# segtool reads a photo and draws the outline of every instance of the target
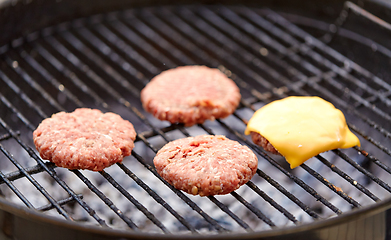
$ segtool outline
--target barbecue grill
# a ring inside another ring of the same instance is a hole
[[[377,1],[344,2],[340,1],[196,1],[125,1],[22,0],[2,2],[0,10],[0,148],[0,236],[5,239],[99,239],[165,239],[169,238],[214,239],[284,239],[304,237],[310,239],[385,239],[387,234],[387,211],[391,206],[391,143],[391,102],[390,47],[390,9],[387,2]],[[265,152],[244,135],[245,125],[255,110],[272,101],[293,95],[316,95],[328,100],[344,112],[350,129],[360,138],[362,146],[341,150],[335,150],[320,154],[292,171],[283,158]],[[132,155],[101,172],[62,169],[40,158],[32,141],[32,133],[41,121],[59,111],[72,111],[80,106],[114,112],[133,123],[138,134]],[[221,134],[250,147],[260,159],[257,173],[250,182],[228,195],[203,197],[189,195],[175,189],[158,175],[152,162],[155,153],[166,143],[176,139],[201,134]],[[242,98],[240,105],[232,116],[191,127],[159,121],[143,110],[139,97],[141,90],[152,77],[167,69],[194,64],[217,68],[234,80],[241,90]]]

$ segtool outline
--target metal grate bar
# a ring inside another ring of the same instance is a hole
[[[325,65],[329,66],[332,71],[337,73],[338,75],[342,77],[347,81],[353,83],[364,91],[372,95],[372,98],[369,102],[373,101],[377,99],[386,104],[388,107],[391,106],[391,101],[387,97],[382,94],[377,93],[379,92],[379,91],[372,88],[371,84],[366,84],[365,82],[361,81],[355,77],[347,71],[328,61],[327,62],[326,60]],[[361,100],[362,98],[358,96],[353,95],[353,97],[359,99],[358,104],[361,104],[365,106],[368,104],[365,101],[365,99]],[[380,110],[375,110],[379,112],[378,114],[382,116],[387,114]]]
[[[72,102],[76,104],[76,106],[80,107],[83,105],[81,101],[70,91],[62,84],[52,75],[39,63],[25,51],[21,50],[20,48],[18,52],[21,59],[22,57],[23,59],[27,63],[35,70],[49,83],[64,94],[65,94],[68,99],[72,100]],[[18,60],[19,64],[20,66],[20,60]]]
[[[75,199],[72,197],[67,197],[69,198],[62,199],[57,201],[58,204],[62,206],[63,205],[69,204],[70,203],[75,202]],[[47,211],[52,209],[55,208],[52,204],[50,204],[37,208],[38,211]],[[78,194],[78,197],[82,198],[84,197],[80,194]]]
[[[214,13],[213,13],[209,10],[207,10],[208,14],[203,14],[203,16],[205,15],[205,17],[209,19],[210,23],[212,23],[217,26],[222,30],[226,32],[234,37],[239,35],[240,34],[235,34],[235,31],[233,31],[233,28],[225,23],[220,19],[216,19],[216,17]],[[248,26],[248,24],[242,20],[238,26],[243,28],[249,32],[249,30],[247,29],[251,29],[251,33],[255,36],[257,36],[262,35],[264,39],[265,38],[266,34],[253,33],[255,28],[245,28],[244,26]],[[274,59],[273,62],[279,65],[285,69],[286,67],[284,62],[274,58],[276,57],[272,57],[272,53],[268,53],[268,59]],[[296,69],[291,69],[291,74],[293,78],[297,78],[299,73],[299,77],[299,78],[303,78],[305,76],[301,75],[300,74]],[[242,42],[244,41],[240,39],[245,39],[242,34],[240,38],[235,38],[236,42]],[[245,46],[249,45],[246,42],[251,41],[251,45],[255,45],[254,44],[251,40],[247,40],[242,44]],[[256,61],[257,65],[261,66],[261,69],[264,69],[265,67],[258,63],[261,61]],[[282,77],[280,77],[275,74],[274,75],[274,79],[279,79]],[[237,23],[238,22],[238,18],[234,18],[233,22]],[[314,74],[320,74],[320,71],[317,70]],[[259,48],[259,45],[258,47],[253,47],[253,51]],[[293,86],[293,84],[291,84],[287,83],[286,86],[290,86],[289,85]],[[213,14],[214,18],[211,18],[210,14]],[[303,65],[303,62],[301,60],[300,65]],[[229,17],[232,17],[233,14],[230,14]],[[290,82],[287,80],[283,81],[286,82]],[[274,45],[272,44],[268,43],[272,46]],[[281,52],[281,48],[279,51]]]
[[[6,83],[5,85],[6,85],[12,89],[16,94],[18,96],[31,108],[35,110],[40,117],[44,118],[47,116],[38,105],[33,102],[25,93],[21,91],[21,89],[14,84],[0,69],[0,79]]]
[[[360,96],[352,91],[350,91],[346,93],[348,95],[355,100],[360,104],[361,104],[367,108],[372,110],[375,113],[381,117],[389,121],[391,120],[391,116],[383,111]],[[308,50],[306,54],[310,56],[314,59],[328,67],[330,67],[333,72],[343,77],[347,80],[351,80],[354,79],[353,77],[348,75],[348,73],[330,62],[314,52],[309,51]],[[331,77],[322,78],[328,82],[337,89],[344,89],[345,87],[339,82],[335,80]],[[388,105],[390,106],[390,102],[389,100],[385,100],[385,98],[381,97],[381,95],[375,93],[377,92],[367,86],[367,88],[362,88],[366,91],[372,94],[376,94],[376,97],[377,97]],[[359,80],[355,79],[354,83],[359,82],[357,81]],[[358,87],[362,87],[364,86],[360,86]]]
[[[162,62],[169,65],[175,65],[171,60],[140,37],[125,24],[122,22],[118,21],[114,24],[104,25],[100,25],[95,28],[95,32],[100,34],[100,35],[108,40],[114,46],[124,46],[120,50],[131,57],[132,57],[132,60],[142,63],[143,68],[152,73],[152,75],[156,75],[159,73],[159,69],[148,61],[147,59],[138,57],[137,59],[133,57],[136,47],[137,51],[142,51],[143,55],[144,54],[149,56],[149,58],[153,58],[158,63]],[[148,78],[142,83],[147,84],[148,82]],[[129,45],[130,42],[133,45]]]
[[[243,28],[250,25],[244,21],[239,21],[238,17],[233,19],[236,24],[235,26],[220,17],[215,13],[209,9],[203,7],[201,10],[196,12],[203,18],[207,20],[207,24],[215,27],[219,31],[229,37],[225,37],[220,40],[220,42],[225,42],[227,41],[232,42],[229,47],[234,51],[239,53],[242,58],[246,60],[247,64],[253,66],[266,72],[271,78],[275,79],[275,82],[279,81],[285,86],[289,86],[299,78],[305,75],[299,72],[299,71],[283,61],[271,51],[263,52],[266,48],[254,40],[244,34],[239,29],[246,32]],[[269,46],[272,46],[282,51],[283,47],[279,45],[276,41],[272,41],[268,39]],[[275,69],[262,61],[261,59],[266,56],[270,63],[275,64],[279,69]],[[315,69],[320,73],[314,66],[307,62],[301,61],[300,64],[305,66],[310,69]],[[287,71],[291,80],[286,77],[277,70],[284,72]],[[268,38],[267,34],[257,33],[257,37],[261,35]],[[247,50],[248,46],[252,49]],[[257,52],[257,56],[253,54]],[[198,16],[194,16],[195,19]],[[212,33],[212,30],[208,31]]]
[[[27,207],[34,209],[34,207],[28,199],[21,193],[17,187],[15,187],[11,180],[8,179],[6,175],[2,172],[0,170],[0,177],[2,182],[6,183],[6,184],[19,198]],[[0,143],[0,148],[2,149],[3,147]]]
[[[146,184],[131,171],[124,165],[121,163],[117,163],[118,166],[131,178],[140,186],[152,197],[168,211],[176,218],[189,230],[194,233],[197,233],[195,228],[192,226],[181,216],[162,198]],[[136,152],[132,154],[136,155]]]
[[[345,200],[355,207],[360,207],[361,205],[356,201],[344,192],[343,193],[342,189],[329,182],[328,180],[318,173],[312,169],[308,167],[304,162],[301,166],[304,169],[318,180],[340,196]]]
[[[174,51],[168,51],[168,49],[173,49],[172,44],[167,41],[163,38],[162,38],[153,30],[142,21],[141,21],[136,18],[132,20],[137,24],[134,25],[130,24],[126,21],[123,21],[123,25],[116,28],[123,30],[120,32],[123,33],[129,32],[132,33],[132,29],[140,34],[146,39],[153,40],[154,44],[158,47],[160,51],[164,52],[166,56],[166,60],[170,56],[173,60],[167,61],[169,62],[165,63],[172,67],[178,64],[174,62],[180,62],[188,64],[193,61],[179,51],[175,49]],[[155,57],[161,56],[161,54],[157,56]]]
[[[380,161],[380,160],[373,156],[368,153],[362,149],[356,146],[355,149],[372,161],[374,163],[386,171],[391,174],[391,168],[386,165]]]
[[[109,207],[131,228],[136,231],[138,231],[138,229],[134,222],[123,214],[122,211],[117,208],[112,201],[108,198],[90,182],[88,178],[87,178],[77,170],[71,170],[75,175],[79,177],[83,183],[87,185],[89,189],[93,192]]]
[[[36,42],[35,41],[34,47],[37,51],[43,58],[48,60],[48,62],[67,78],[69,79],[87,95],[93,97],[94,101],[97,106],[102,106],[103,108],[107,108],[108,104],[95,92],[90,88],[82,81],[69,69],[65,66],[51,54],[40,44]]]
[[[391,187],[386,183],[377,177],[361,166],[356,162],[351,159],[344,153],[339,150],[331,150],[334,152],[358,170],[370,178],[375,182],[388,191],[391,192]]]
[[[187,58],[181,57],[181,59],[190,59],[186,61],[190,64],[193,62],[209,62],[211,66],[217,67],[221,64],[214,58],[206,53],[205,50],[198,47],[191,41],[184,37],[176,31],[170,27],[161,20],[151,13],[145,10],[138,17],[139,21],[137,23],[142,22],[143,26],[147,27],[152,31],[157,32],[156,36],[160,40],[168,39],[170,42],[174,42],[177,48],[170,46],[170,49],[175,49],[175,51],[186,51],[191,54],[186,54]],[[127,36],[126,32],[132,31],[130,28],[132,24],[126,19],[118,19],[122,21],[120,25],[116,24],[117,28],[122,25],[121,30],[122,28],[121,34]],[[169,64],[175,66],[175,63],[171,63]],[[185,62],[181,62],[181,64],[185,63]],[[154,42],[157,43],[156,39]],[[192,60],[195,58],[196,60]]]
[[[277,23],[284,28],[289,32],[294,35],[302,39],[306,39],[311,38],[310,45],[315,47],[321,51],[326,55],[331,57],[340,63],[340,65],[343,65],[345,69],[349,71],[353,70],[365,77],[372,80],[373,82],[389,91],[391,90],[391,85],[385,82],[353,62],[349,60],[344,56],[332,49],[328,47],[324,44],[316,39],[313,38],[303,31],[281,17],[277,14],[267,9],[264,14],[268,18],[273,22]],[[274,36],[284,41],[288,40],[288,42],[298,42],[293,38],[287,39],[288,34],[286,34],[277,28],[275,28],[273,24],[269,23],[263,20],[262,26],[267,25],[269,31],[276,30]],[[245,9],[250,11],[246,14],[248,15],[257,16],[260,20],[262,18],[249,9]],[[363,84],[358,81],[356,83]]]
[[[132,85],[123,77],[101,58],[90,49],[89,48],[85,48],[83,43],[79,40],[72,34],[70,32],[66,32],[61,35],[74,47],[81,52],[82,51],[87,58],[103,68],[107,74],[109,74],[112,79],[118,83],[125,89],[131,93],[133,97],[139,98],[139,90]],[[94,45],[94,46],[99,45],[101,50],[105,52],[105,49],[109,49],[103,42],[99,42],[97,38],[91,38],[92,34],[86,29],[84,28],[78,31],[81,35],[87,39],[89,39],[90,43]],[[110,56],[115,59],[119,59],[119,56],[110,51]],[[102,84],[102,81],[99,81],[99,84]],[[115,91],[111,93],[116,94]]]
[[[152,130],[148,130],[143,132],[138,133],[137,137],[135,141],[135,142],[140,141],[141,141],[141,138],[145,140],[145,139],[153,137],[158,136],[158,134]],[[160,129],[163,133],[167,133],[176,130],[177,126],[177,124],[171,124],[168,126],[164,127]],[[147,146],[155,152],[159,151],[152,146],[151,144],[150,146]],[[147,144],[149,143],[144,143]]]
[[[157,68],[153,65],[130,46],[126,44],[123,40],[119,39],[117,35],[112,32],[105,26],[103,24],[96,26],[96,28],[87,29],[83,29],[83,33],[84,38],[89,40],[93,39],[96,40],[90,43],[96,46],[100,47],[96,49],[106,56],[113,62],[120,66],[135,79],[144,85],[148,84],[148,79],[144,75],[139,69],[144,68],[151,72],[155,74],[158,72]],[[110,47],[105,44],[94,35],[100,35],[112,44]],[[106,48],[115,50],[116,49],[120,49],[124,52],[123,56],[117,54],[112,51],[104,51]],[[137,67],[133,66],[127,62],[128,58],[134,62],[138,62],[141,67]],[[143,49],[152,50],[147,46],[143,46]]]
[[[276,202],[263,191],[259,189],[259,187],[254,184],[254,183],[250,181],[245,184],[248,186],[255,192],[259,195],[275,208],[287,217],[292,222],[297,224],[298,222],[294,215],[292,214],[283,207]],[[258,172],[258,169],[257,170]]]
[[[221,10],[217,13],[220,15],[223,17],[225,21],[229,21],[231,25],[233,25],[249,35],[252,36],[259,41],[263,43],[266,49],[272,49],[273,51],[262,52],[269,57],[274,51],[280,56],[277,58],[281,58],[281,56],[285,56],[291,60],[300,62],[301,60],[292,55],[290,50],[281,43],[277,41],[267,33],[263,31],[259,28],[255,26],[250,25],[251,22],[257,23],[264,20],[257,14],[256,14],[251,10],[248,11],[248,14],[245,14],[246,19],[233,11],[229,8],[222,6]],[[284,43],[290,44],[296,41],[292,36],[280,32],[273,34],[284,39]],[[312,65],[305,62],[304,61],[304,65],[300,65],[307,69],[307,71],[313,74],[321,73]],[[271,33],[275,30],[275,26],[270,26],[270,28],[262,28]],[[296,69],[292,69],[291,71],[287,71],[293,75],[297,74]],[[298,74],[303,75],[302,72]]]
[[[78,202],[80,206],[84,208],[88,214],[92,217],[102,226],[107,226],[107,225],[104,220],[100,218],[92,208],[80,198],[77,194],[73,192],[73,190],[66,185],[66,183],[59,178],[53,169],[48,168],[42,160],[37,157],[31,149],[26,150],[29,152],[30,156],[32,156],[45,171],[48,172],[51,177],[64,189],[68,192],[68,194]],[[19,139],[18,138],[18,142],[21,143]],[[26,148],[26,145],[22,147]]]
[[[155,75],[161,71],[160,67],[164,67],[163,61],[171,62],[167,57],[152,47],[142,39],[137,36],[131,31],[126,31],[126,37],[121,37],[120,30],[123,25],[118,19],[120,18],[120,15],[125,14],[126,11],[122,11],[120,12],[116,12],[112,14],[112,17],[115,18],[115,21],[105,22],[99,22],[99,24],[91,25],[89,30],[100,39],[104,39],[107,44],[115,42],[115,43],[111,48],[115,45],[114,49],[121,50],[127,54],[119,54],[122,56],[132,64],[134,68],[138,69],[144,73],[145,73],[145,70],[151,72]],[[149,77],[143,79],[144,86],[147,82],[148,84]],[[128,39],[132,39],[135,44],[129,45]],[[154,60],[151,56],[159,56],[159,58]],[[120,26],[117,28],[118,24]]]
[[[56,207],[57,211],[67,219],[72,221],[72,219],[68,214],[56,201],[46,190],[43,186],[38,183],[32,176],[28,174],[20,163],[12,157],[12,154],[11,154],[6,150],[2,144],[0,144],[0,149],[3,153],[24,175],[34,186],[52,205]],[[5,128],[7,126],[4,121],[0,117],[0,124]],[[29,206],[32,204],[28,202],[24,202],[28,204],[27,206]],[[25,199],[23,196],[21,199],[23,202]]]
[[[17,170],[16,171],[9,173],[8,172],[5,176],[8,180],[13,181],[24,177],[23,173],[21,171]],[[26,167],[25,170],[29,175],[32,175],[43,172],[44,170],[40,165],[36,165],[31,167]],[[54,168],[56,167],[54,163],[50,162],[45,162],[44,164],[49,168]],[[1,180],[0,180],[0,184],[5,183]]]
[[[5,61],[9,66],[11,68],[20,76],[21,76],[23,80],[37,92],[43,96],[43,97],[48,103],[59,111],[63,111],[64,110],[56,100],[50,96],[50,95],[46,90],[30,77],[28,73],[27,73],[21,68],[17,62],[18,61],[14,61],[7,56],[6,54]]]
[[[57,40],[54,38],[49,38],[48,40],[51,45],[56,48],[56,50],[62,54],[63,56],[67,56],[67,60],[71,62],[75,67],[83,73],[90,79],[95,82],[98,86],[107,91],[110,96],[117,96],[118,101],[122,104],[126,106],[130,106],[130,103],[122,97],[120,93],[113,88],[110,84],[100,77],[96,72],[91,69],[90,65],[85,63],[75,55],[72,53]],[[80,42],[68,41],[74,49],[78,49]],[[88,49],[84,49],[82,53],[91,51]],[[69,40],[66,36],[70,36],[67,34],[65,34],[64,39]],[[79,52],[78,50],[75,52]]]
[[[323,157],[319,155],[317,156],[316,156],[320,161],[331,169],[331,170],[339,175],[347,181],[349,182],[359,190],[365,194],[373,200],[377,202],[377,201],[381,201],[380,200],[377,196],[370,192],[370,191],[355,180],[353,179],[347,174],[341,170],[336,166],[333,164],[332,164]]]
[[[213,196],[207,196],[207,198],[217,206],[224,212],[227,214],[238,223],[241,227],[245,229],[249,232],[253,232],[253,231],[248,224],[241,219],[235,214],[224,204],[219,201]]]
[[[128,192],[116,181],[108,174],[103,170],[100,173],[103,177],[119,191],[120,191],[123,196],[124,196],[130,201],[149,219],[165,233],[170,233],[166,227],[149,211]],[[108,198],[104,197],[105,199],[105,203],[110,204],[111,209],[113,204]],[[120,214],[120,210],[116,208],[113,208],[113,210],[115,209],[116,213]],[[99,192],[99,196],[104,196],[104,194]],[[119,217],[124,218],[124,214]],[[99,190],[95,189],[97,190],[93,190],[94,192]],[[87,185],[90,187],[92,184]]]
[[[290,44],[298,42],[292,36],[283,32],[265,20],[260,15],[256,13],[251,9],[243,8],[239,8],[237,12],[234,11],[227,7],[221,6],[218,14],[222,16],[225,21],[229,21],[230,23],[248,34],[264,44],[267,48],[271,49],[276,52],[279,56],[280,59],[283,56],[288,58],[292,58],[292,51],[276,40],[281,38],[282,42],[289,46]],[[316,73],[321,73],[311,65],[306,65],[305,68],[308,68],[308,71],[316,75]],[[267,57],[270,52],[271,51],[267,51]],[[292,60],[297,61],[293,57]],[[292,72],[293,76],[296,72]],[[267,32],[263,31],[264,28]]]
[[[33,125],[29,122],[27,118],[26,118],[13,106],[11,102],[0,93],[0,98],[2,103],[10,109],[11,109],[12,112],[16,114],[21,121],[31,130],[35,129]]]
[[[6,140],[11,138],[13,137],[9,134],[2,134],[4,135],[0,135],[0,141]]]
[[[269,225],[269,226],[273,227],[277,226],[274,223],[257,208],[252,205],[253,204],[248,203],[245,199],[235,192],[231,192],[232,197],[233,196],[239,201],[243,204],[250,210],[260,219]]]
[[[360,118],[362,119],[369,125],[373,128],[377,130],[384,136],[388,138],[391,138],[391,133],[383,128],[373,121],[367,118],[366,118],[360,114]],[[366,135],[362,133],[362,131],[357,128],[354,128],[354,131],[365,137],[368,141],[372,143],[380,149],[389,155],[391,155],[391,154],[390,150],[387,149],[378,142],[374,140],[370,137],[368,136],[364,136]],[[354,114],[358,115],[357,113]],[[349,110],[350,112],[350,109]]]
[[[140,37],[131,29],[129,25],[125,22],[118,21],[114,24],[107,25],[107,27],[97,26],[96,31],[100,33],[102,37],[106,37],[114,46],[120,44],[125,47],[120,49],[126,54],[132,53],[132,46],[137,47],[137,49],[141,49],[146,52],[144,53],[149,55],[148,57],[153,59],[158,62],[162,62],[171,66],[175,66],[175,63],[169,58],[156,49],[150,44]],[[148,71],[155,75],[159,74],[159,70],[148,61],[148,63],[153,66],[148,68]],[[131,43],[133,45],[128,45]],[[167,66],[162,66],[165,68]],[[148,82],[146,80],[145,84]]]
[[[276,181],[268,175],[259,169],[257,169],[257,174],[261,177],[263,178],[274,187],[282,193],[287,197],[293,202],[297,205],[305,212],[313,218],[318,220],[319,216],[315,211],[311,210],[309,206],[305,204],[301,201],[294,195],[287,190],[281,185]]]

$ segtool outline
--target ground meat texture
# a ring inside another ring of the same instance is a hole
[[[253,142],[257,145],[260,146],[267,151],[272,153],[280,155],[280,154],[269,141],[260,134],[256,132],[251,132],[250,134]]]
[[[217,136],[203,135],[201,136],[184,138],[170,142],[158,151],[154,160],[154,164],[158,173],[168,182],[176,188],[184,191],[190,194],[204,196],[230,193],[238,188],[250,180],[257,171],[258,160],[254,153],[246,146],[242,145],[236,141],[230,140],[223,136]]]
[[[124,156],[130,155],[133,148],[136,135],[133,125],[129,121],[122,119],[119,115],[112,113],[104,113],[95,109],[80,108],[71,113],[61,112],[55,114],[50,118],[44,119],[33,133],[33,138],[36,148],[43,159],[50,160],[58,166],[70,169],[87,169],[95,171],[100,171],[109,166],[118,162],[122,162]]]
[[[212,69],[205,66],[183,66],[172,69],[163,72],[152,79],[141,92],[141,100],[145,109],[157,118],[161,120],[166,120],[172,123],[183,123],[187,126],[202,123],[206,120],[213,120],[219,118],[224,118],[232,114],[239,104],[241,97],[239,89],[233,81],[217,69]]]

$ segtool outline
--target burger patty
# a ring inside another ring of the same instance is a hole
[[[182,123],[187,126],[191,126],[195,124],[202,123],[206,120],[213,120],[219,118],[225,118],[234,112],[240,101],[241,97],[239,89],[233,81],[217,69],[212,69],[205,66],[183,66],[172,69],[163,72],[152,79],[141,92],[141,100],[144,108],[153,115],[160,120],[166,120],[172,123]]]
[[[43,159],[50,160],[58,166],[70,169],[87,169],[95,171],[100,171],[109,166],[118,162],[122,162],[124,156],[130,155],[133,148],[136,135],[133,125],[129,121],[122,119],[119,115],[112,113],[103,113],[99,110],[94,109],[80,108],[71,113],[61,112],[55,114],[50,118],[44,119],[33,133],[33,138],[36,148]]]
[[[218,136],[202,135],[202,136],[183,138],[168,143],[159,150],[154,159],[154,164],[158,173],[168,182],[176,188],[184,191],[190,194],[204,196],[230,193],[249,181],[256,172],[258,163],[256,155],[246,146],[242,145],[236,141],[230,140],[223,136]]]
[[[260,134],[252,131],[250,134],[251,137],[253,142],[257,145],[260,146],[267,151],[272,153],[280,155],[280,154],[268,140]]]

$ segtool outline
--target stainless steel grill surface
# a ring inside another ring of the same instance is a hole
[[[390,151],[391,121],[391,85],[388,77],[377,76],[333,49],[333,31],[318,39],[292,23],[301,21],[290,15],[282,15],[266,8],[251,8],[240,6],[190,5],[192,6],[136,8],[78,19],[33,32],[0,48],[0,193],[6,200],[18,205],[42,212],[50,218],[75,222],[83,226],[101,226],[103,230],[112,229],[127,233],[144,233],[175,237],[182,236],[237,236],[228,234],[271,232],[277,229],[292,229],[325,221],[365,210],[379,204],[389,207],[391,175]],[[331,102],[345,113],[350,129],[359,136],[362,146],[343,150],[335,150],[318,155],[292,171],[283,158],[266,153],[243,134],[246,124],[256,109],[271,101],[292,95],[317,95]],[[87,107],[114,112],[133,123],[138,134],[132,155],[120,163],[99,172],[61,169],[49,162],[41,160],[32,141],[32,133],[42,120],[59,111],[71,111],[79,107]],[[256,176],[244,186],[228,195],[207,197],[191,196],[173,188],[158,175],[152,162],[155,153],[168,141],[202,134],[221,134],[248,146],[258,155],[259,165]],[[178,66],[195,64],[217,68],[234,80],[241,90],[242,99],[239,107],[231,117],[190,127],[159,121],[143,110],[139,97],[141,90],[150,79],[164,70]],[[373,224],[373,238],[381,236],[385,230],[384,224]],[[375,44],[377,53],[389,59],[387,47]],[[358,224],[343,231],[356,231],[359,237],[361,228]],[[346,30],[340,29],[340,34],[357,40]],[[367,44],[365,36],[361,36],[363,49]]]

